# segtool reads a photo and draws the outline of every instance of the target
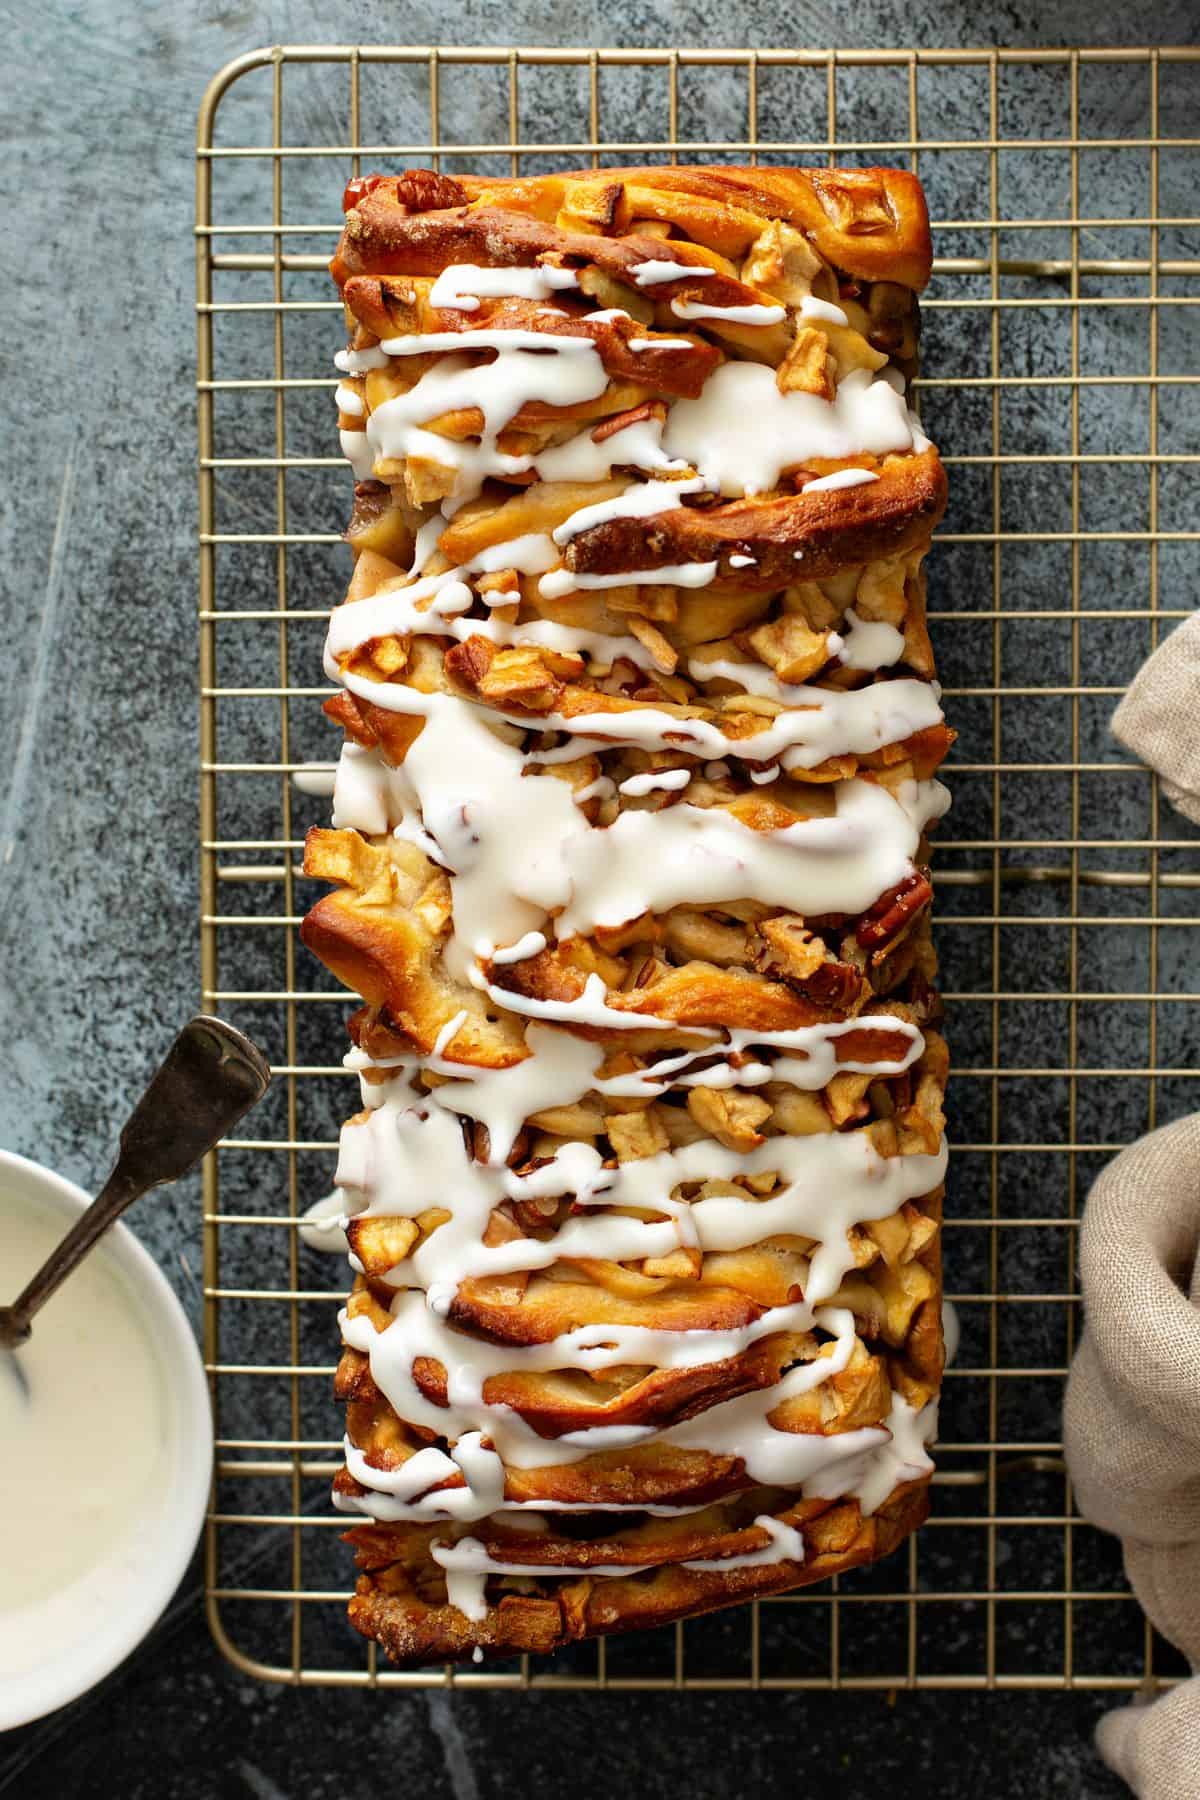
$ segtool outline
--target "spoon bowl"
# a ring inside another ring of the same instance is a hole
[[[38,1269],[12,1304],[0,1307],[0,1348],[12,1352],[28,1341],[34,1316],[105,1232],[135,1200],[151,1188],[172,1182],[190,1170],[265,1092],[271,1078],[269,1062],[249,1039],[222,1020],[198,1014],[180,1031],[121,1132],[118,1160],[102,1191]]]

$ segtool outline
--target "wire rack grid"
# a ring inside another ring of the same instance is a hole
[[[1181,1673],[1128,1594],[1115,1545],[1077,1518],[1058,1442],[1061,1390],[1077,1326],[1076,1235],[1082,1196],[1104,1158],[1136,1133],[1189,1109],[1196,1090],[1188,1034],[1199,839],[1106,733],[1114,698],[1162,634],[1190,609],[1200,560],[1188,502],[1200,450],[1197,383],[1186,354],[1200,296],[1196,50],[706,51],[315,46],[252,51],[216,75],[201,105],[197,157],[202,955],[203,1003],[242,1023],[269,1048],[278,1078],[253,1129],[209,1159],[204,1180],[205,1348],[214,1397],[218,1458],[205,1564],[211,1624],[221,1648],[243,1671],[291,1684],[732,1688],[1137,1688]],[[955,1059],[946,1265],[963,1341],[947,1380],[932,1522],[895,1558],[816,1589],[528,1664],[404,1674],[385,1668],[344,1622],[350,1564],[328,1496],[342,1425],[330,1393],[343,1265],[306,1247],[296,1219],[330,1183],[338,1124],[355,1100],[340,1062],[346,996],[299,946],[294,929],[311,896],[297,863],[304,829],[327,812],[311,769],[333,755],[316,687],[324,616],[345,585],[349,475],[332,451],[331,358],[343,337],[326,276],[344,177],[377,166],[534,172],[635,159],[890,162],[918,170],[929,194],[938,256],[925,310],[922,409],[951,469],[952,505],[931,560],[931,615],[958,745],[949,772],[956,808],[939,844],[940,943]]]

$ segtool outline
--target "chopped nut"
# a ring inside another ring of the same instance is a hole
[[[395,179],[396,200],[410,211],[418,213],[465,205],[469,199],[466,191],[454,178],[426,169],[403,170]],[[368,191],[381,177],[356,178],[347,186],[344,202],[347,209],[358,204],[362,190]]]
[[[863,916],[856,933],[857,943],[877,954],[882,946],[890,945],[911,927],[918,915],[930,905],[933,895],[931,883],[923,872],[917,871],[883,895]]]
[[[598,444],[634,424],[655,419],[661,424],[665,424],[667,413],[666,405],[660,401],[646,401],[637,406],[612,416],[595,427],[590,434],[593,441]]]

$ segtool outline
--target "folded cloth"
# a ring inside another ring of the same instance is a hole
[[[1194,1676],[1152,1703],[1119,1708],[1101,1720],[1096,1736],[1102,1756],[1144,1800],[1196,1800],[1200,1793],[1200,1114],[1193,1114],[1146,1136],[1117,1156],[1091,1190],[1081,1228],[1080,1264],[1086,1323],[1067,1387],[1064,1424],[1066,1455],[1081,1510],[1091,1522],[1121,1537],[1130,1584],[1155,1627],[1188,1657]],[[1200,637],[1193,635],[1195,665],[1200,672]],[[1200,782],[1200,756],[1192,759]]]
[[[1161,776],[1165,795],[1186,817],[1200,824],[1200,734],[1196,730],[1197,707],[1200,703],[1200,613],[1172,632],[1143,665],[1113,715],[1112,728],[1118,739]],[[1195,1791],[1200,1793],[1200,1779]]]

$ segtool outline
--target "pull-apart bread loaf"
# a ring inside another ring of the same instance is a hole
[[[931,250],[919,183],[894,170],[668,167],[491,181],[416,171],[352,181],[334,270],[350,330],[337,397],[342,444],[355,472],[353,581],[328,630],[329,717],[345,732],[330,828],[309,834],[305,870],[332,887],[307,916],[304,941],[363,1001],[350,1026],[364,1107],[344,1128],[339,1167],[355,1267],[336,1388],[347,1405],[346,1465],[334,1484],[361,1570],[351,1618],[400,1665],[513,1653],[684,1616],[823,1579],[888,1552],[924,1518],[942,1351],[939,1260],[945,1059],[928,926],[927,830],[947,804],[935,773],[949,746],[926,628],[922,560],[945,503],[944,471],[906,401]]]

